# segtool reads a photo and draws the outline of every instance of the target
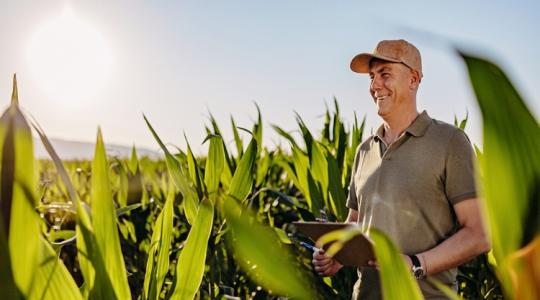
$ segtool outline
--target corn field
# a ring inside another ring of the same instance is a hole
[[[225,137],[215,119],[211,116],[204,143],[208,144],[208,154],[202,158],[194,156],[188,140],[186,149],[167,147],[148,118],[142,118],[164,154],[163,160],[139,158],[134,148],[130,160],[106,156],[101,129],[97,133],[95,152],[93,161],[61,161],[38,122],[27,118],[20,109],[15,78],[11,103],[0,119],[0,290],[6,299],[275,299],[349,299],[357,274],[354,268],[344,268],[333,277],[321,278],[311,270],[311,253],[300,245],[301,238],[289,224],[297,220],[312,221],[322,218],[339,222],[344,221],[348,213],[345,204],[355,150],[365,137],[365,122],[355,118],[353,124],[346,124],[340,114],[337,100],[332,110],[326,110],[322,132],[312,133],[299,115],[295,115],[298,129],[291,133],[275,124],[271,126],[287,143],[289,147],[263,148],[263,121],[261,111],[250,129],[238,128],[231,116],[232,137]],[[459,267],[459,293],[444,290],[452,299],[539,299],[540,293],[540,127],[502,70],[494,64],[484,59],[460,53],[467,66],[472,85],[483,117],[484,134],[483,149],[477,149],[479,171],[478,182],[493,242],[493,251]],[[373,229],[371,233],[380,267],[383,294],[386,299],[397,299],[405,294],[408,299],[421,299],[420,289],[399,256],[399,249],[382,233]],[[38,135],[51,156],[51,160],[34,160],[31,132]],[[351,237],[350,232],[336,235],[335,241],[342,242]],[[465,128],[465,119],[455,125]]]

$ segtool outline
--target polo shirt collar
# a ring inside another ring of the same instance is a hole
[[[412,122],[412,123],[405,131],[416,137],[423,136],[427,130],[432,121],[432,120],[425,110]]]
[[[417,117],[405,131],[414,136],[418,137],[424,135],[432,121],[431,117],[427,113],[425,110],[421,113]],[[375,139],[378,141],[383,140],[384,132],[384,125],[381,125],[377,130],[375,134]]]

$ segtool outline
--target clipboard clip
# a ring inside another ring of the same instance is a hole
[[[320,214],[320,218],[316,218],[316,221],[323,223],[327,223],[328,221],[328,217],[325,211],[321,209],[319,212]]]

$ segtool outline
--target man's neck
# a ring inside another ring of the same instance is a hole
[[[402,113],[396,116],[390,116],[383,118],[384,122],[383,124],[384,128],[384,134],[383,138],[387,145],[391,144],[397,140],[412,123],[416,119],[419,114],[415,108],[405,113]]]

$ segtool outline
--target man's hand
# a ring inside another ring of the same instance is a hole
[[[320,276],[332,276],[338,272],[342,267],[342,265],[334,259],[327,255],[325,253],[323,249],[313,252],[313,258],[312,262],[315,270]]]

